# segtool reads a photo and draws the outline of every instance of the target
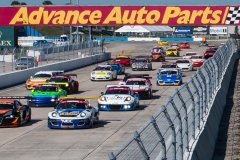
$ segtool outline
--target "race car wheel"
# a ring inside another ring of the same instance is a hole
[[[89,123],[89,128],[92,128],[93,126],[93,120],[92,117]]]
[[[156,82],[156,85],[159,86],[159,84],[160,83]]]
[[[152,99],[152,92],[150,90],[148,93],[148,99]]]
[[[31,109],[29,107],[29,114],[27,122],[30,122],[31,120]]]
[[[99,120],[98,111],[95,116],[95,119],[94,124],[98,124],[99,122]]]

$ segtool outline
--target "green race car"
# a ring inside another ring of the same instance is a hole
[[[61,88],[60,89],[59,85],[48,83],[44,84],[41,84],[39,85],[33,90],[31,92],[28,96],[30,96],[33,98],[28,100],[28,105],[31,106],[55,106],[58,104],[59,98],[65,97],[67,96],[67,92]]]

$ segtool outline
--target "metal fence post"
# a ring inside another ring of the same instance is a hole
[[[171,104],[175,113],[177,118],[178,118],[179,134],[180,134],[179,136],[179,140],[175,141],[178,142],[180,142],[179,147],[180,145],[180,155],[178,156],[177,157],[178,160],[182,160],[183,158],[183,143],[182,128],[182,121],[181,116],[173,100],[173,98],[171,95],[168,100]],[[176,96],[178,95],[176,94],[175,94]],[[178,138],[178,136],[175,137]]]
[[[152,115],[150,118],[151,123],[152,123],[154,128],[157,133],[157,134],[159,137],[160,142],[161,144],[162,152],[162,156],[161,160],[166,160],[166,147],[164,137],[163,137],[157,124],[156,125],[156,121]]]
[[[171,150],[172,154],[170,154],[174,157],[173,158],[172,160],[177,160],[176,157],[176,134],[174,125],[167,111],[166,106],[163,105],[162,107],[165,107],[165,110],[163,110],[163,114],[164,113],[167,120],[169,124],[171,131],[172,137],[172,141],[173,149]]]
[[[206,116],[206,109],[208,104],[207,101],[207,93],[206,95],[207,90],[207,86],[205,85],[208,85],[202,82],[206,82],[206,79],[202,73],[201,68],[199,71],[199,75],[201,78],[202,79],[201,84],[204,85],[203,96],[203,106],[202,104],[203,108],[203,118],[205,113]]]
[[[188,122],[187,109],[186,105],[183,99],[181,94],[180,93],[178,88],[176,88],[175,91],[177,94],[182,104],[183,109],[184,113],[184,117],[182,117],[184,121],[184,125],[186,130],[184,134],[186,134],[186,136],[183,136],[183,144],[185,144],[186,150],[189,151],[189,146],[188,131]]]
[[[143,156],[144,156],[145,160],[150,160],[150,158],[144,146],[140,137],[140,135],[136,130],[134,133],[134,139],[137,143],[142,152]]]

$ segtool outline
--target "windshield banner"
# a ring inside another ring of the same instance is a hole
[[[17,26],[30,25],[40,25],[44,26],[51,25],[122,25],[183,25],[233,25],[239,24],[240,14],[240,10],[238,6],[234,7],[224,6],[109,6],[69,6],[65,5],[65,6],[48,5],[46,6],[14,6],[0,7],[0,15],[4,15],[4,18],[0,18],[0,26],[6,26],[10,25]]]

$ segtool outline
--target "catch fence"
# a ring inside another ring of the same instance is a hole
[[[115,160],[152,160],[156,159],[161,160],[183,160],[189,159],[189,155],[194,151],[194,143],[196,142],[201,130],[203,130],[206,119],[212,103],[217,92],[221,86],[221,83],[226,70],[235,49],[234,40],[228,40],[222,47],[217,50],[213,57],[208,59],[187,82],[175,90],[175,92],[171,95],[163,106],[139,129],[118,149],[116,151],[109,153],[108,158],[106,159]]]

